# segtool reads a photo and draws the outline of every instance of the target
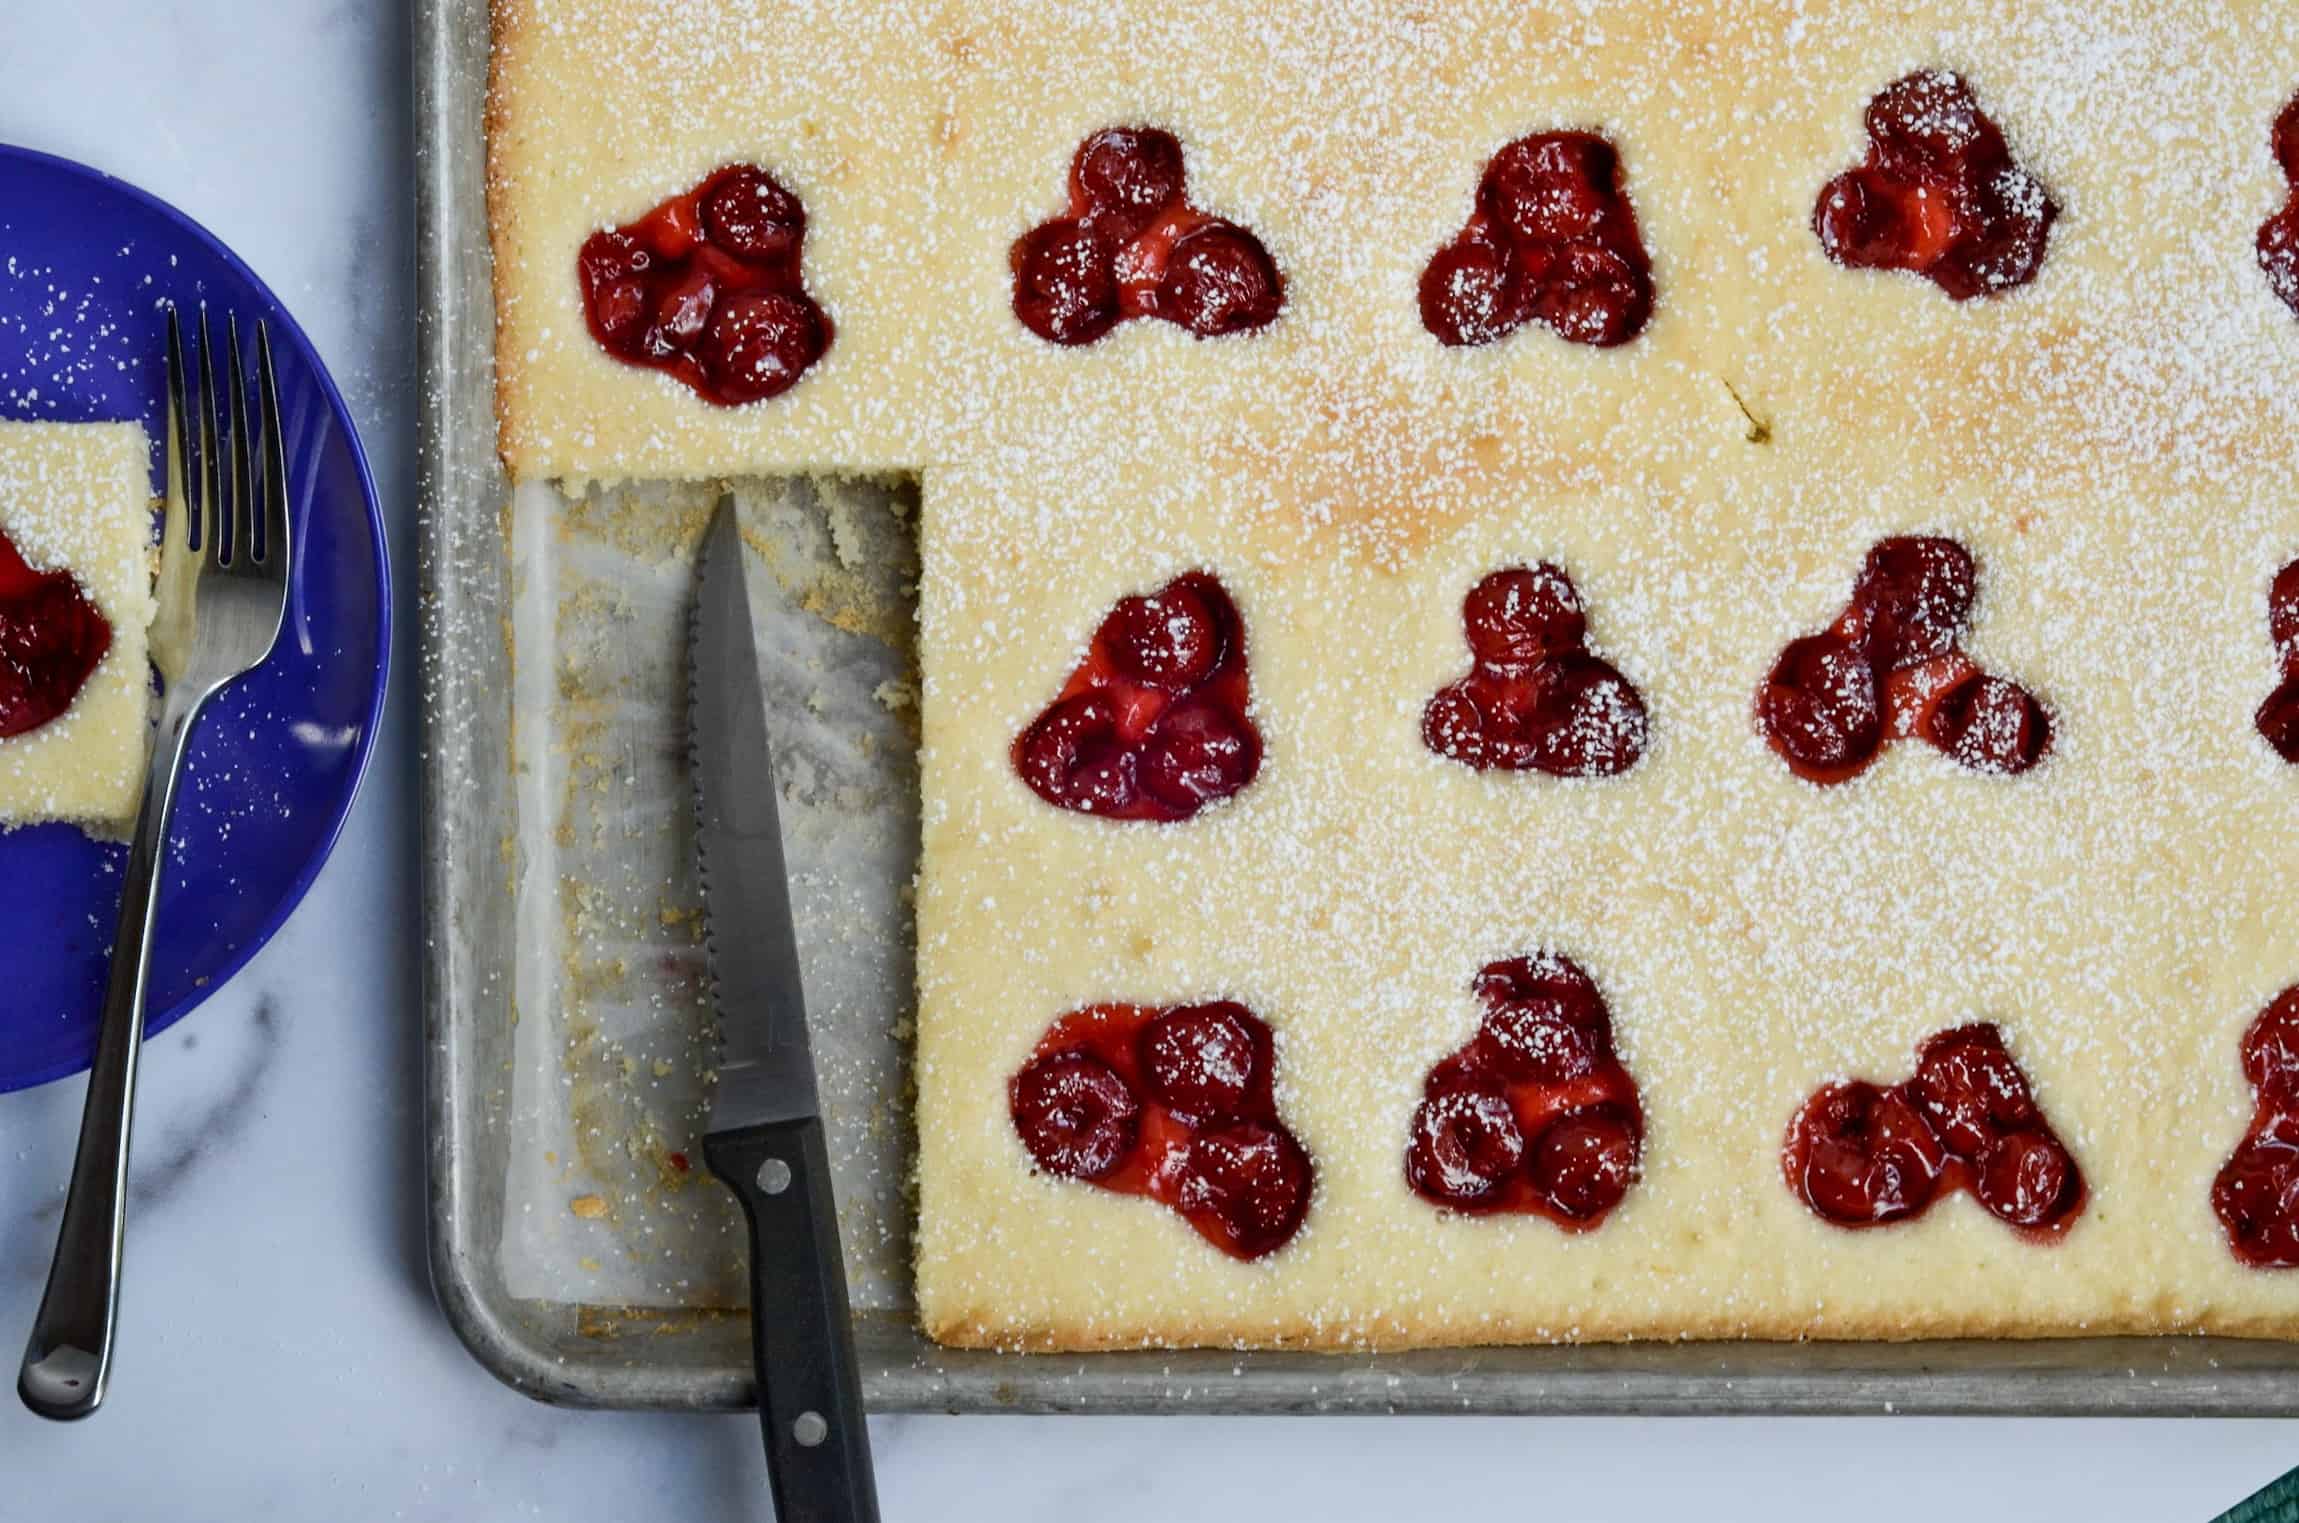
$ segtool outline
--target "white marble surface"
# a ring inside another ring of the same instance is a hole
[[[553,1411],[502,1389],[468,1360],[433,1309],[423,1267],[418,1130],[412,708],[400,681],[368,786],[334,859],[286,932],[203,1011],[153,1046],[143,1094],[123,1341],[110,1403],[92,1422],[51,1428],[0,1396],[0,1519],[652,1519],[767,1517],[755,1429],[747,1419],[638,1417]],[[1279,1515],[1388,1520],[1437,1516],[1934,1518],[2027,1510],[2104,1519],[2206,1518],[2299,1460],[2299,1429],[2283,1423],[1503,1420],[895,1419],[873,1423],[889,1519],[1170,1519],[1284,1486]],[[411,577],[412,375],[407,37],[393,0],[235,0],[231,3],[0,0],[0,138],[80,158],[148,186],[205,221],[278,289],[312,333],[358,412],[390,518],[404,604]],[[13,1361],[43,1277],[82,1088],[73,1080],[0,1100],[0,1351]]]

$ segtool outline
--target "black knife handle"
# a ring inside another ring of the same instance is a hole
[[[807,1117],[706,1136],[706,1164],[739,1197],[749,1220],[752,1342],[771,1493],[779,1523],[879,1523],[878,1507],[853,1342],[849,1305],[822,1123]]]

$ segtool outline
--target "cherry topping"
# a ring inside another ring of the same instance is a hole
[[[1184,193],[1185,171],[1180,145],[1172,135],[1159,129],[1108,128],[1087,138],[1074,156],[1072,197],[1084,203],[1100,228],[1113,240],[1130,240]]]
[[[1976,588],[1976,565],[1968,550],[1953,540],[1927,536],[1906,536],[1881,540],[1868,554],[1853,590],[1852,607],[1858,613],[1861,643],[1869,660],[1882,672],[1890,673],[1949,653],[1969,619]]]
[[[1182,149],[1172,134],[1153,128],[1113,127],[1088,136],[1072,159],[1067,213],[1031,229],[1012,248],[1015,315],[1034,334],[1061,345],[1090,344],[1121,322],[1138,317],[1163,318],[1202,338],[1253,331],[1274,322],[1284,303],[1284,281],[1262,241],[1247,228],[1189,205]]]
[[[1183,691],[1203,681],[1223,655],[1221,627],[1207,601],[1193,587],[1178,580],[1154,595],[1125,597],[1116,604],[1105,627],[1111,630],[1111,655],[1124,675],[1145,685],[1167,691]]]
[[[1587,652],[1574,652],[1540,664],[1532,674],[1535,696],[1530,766],[1536,770],[1558,777],[1604,777],[1625,772],[1641,758],[1649,737],[1649,719],[1640,693],[1615,667]]]
[[[1535,317],[1569,341],[1596,346],[1623,344],[1643,330],[1654,304],[1651,265],[1622,184],[1617,154],[1607,139],[1591,132],[1533,134],[1505,145],[1489,162],[1478,189],[1475,211],[1465,229],[1432,257],[1419,282],[1422,323],[1443,344],[1455,346],[1490,344]]]
[[[2074,1161],[2060,1141],[2048,1130],[2016,1131],[1993,1139],[1977,1157],[1972,1187],[1975,1195],[1990,1212],[2015,1227],[2034,1229],[2048,1227],[2080,1204],[2080,1179]]]
[[[1120,736],[1117,704],[1105,692],[1086,690],[1055,702],[1016,739],[1015,765],[1026,783],[1043,798],[1064,808],[1125,818],[1138,801],[1138,755]]]
[[[1577,966],[1563,959],[1515,959],[1486,966],[1474,985],[1486,1009],[1480,1032],[1496,1069],[1509,1079],[1545,1085],[1562,1085],[1587,1076],[1612,1057],[1609,1042],[1609,1016],[1595,986]]]
[[[578,251],[577,270],[589,326],[599,345],[625,363],[665,370],[711,402],[729,406],[764,400],[788,390],[826,351],[833,337],[830,321],[803,288],[800,260],[807,216],[799,199],[763,170],[747,163],[725,166],[685,193],[664,202],[635,223],[594,233]]]
[[[1217,219],[1204,222],[1174,241],[1157,293],[1155,314],[1175,322],[1201,337],[1249,331],[1272,323],[1282,306],[1282,283],[1272,260],[1258,238],[1238,225]]]
[[[1929,69],[1899,79],[1872,99],[1865,114],[1869,145],[1865,162],[1830,181],[1821,191],[1812,218],[1815,232],[1829,258],[1848,267],[1906,270],[1927,277],[1955,300],[2002,293],[2034,279],[2059,209],[2044,186],[2014,160],[1998,126],[1979,107],[1967,85],[1953,73]]]
[[[1478,192],[1478,204],[1516,241],[1537,245],[1570,243],[1598,238],[1618,204],[1618,159],[1609,142],[1593,134],[1553,133],[1524,137],[1503,147],[1489,162]]]
[[[1405,1169],[1410,1187],[1424,1197],[1452,1207],[1466,1209],[1490,1203],[1523,1162],[1527,1145],[1508,1097],[1497,1090],[1461,1088],[1434,1094],[1415,1111]]]
[[[1906,1218],[1926,1208],[1936,1191],[1946,1157],[1926,1123],[1900,1092],[1857,1079],[1825,1087],[1808,1100],[1792,1124],[1788,1152],[1791,1185],[1818,1214],[1843,1226],[1872,1226]]]
[[[645,276],[651,270],[654,257],[623,232],[609,230],[595,235],[585,244],[578,257],[579,280],[585,290],[590,322],[610,351],[629,357],[644,348],[645,327],[657,308]]]
[[[1921,1044],[1915,1076],[1893,1088],[1854,1078],[1816,1090],[1792,1119],[1782,1154],[1788,1187],[1822,1218],[1849,1227],[1877,1226],[1919,1215],[1942,1193],[1968,1186],[1987,1210],[2015,1227],[2037,1234],[2058,1233],[2074,1220],[2085,1199],[2080,1170],[2037,1106],[2027,1080],[1992,1023],[1976,1023],[1938,1033]]]
[[[1571,960],[1546,953],[1488,963],[1473,984],[1485,1014],[1475,1037],[1431,1067],[1410,1131],[1405,1160],[1406,1181],[1415,1192],[1437,1204],[1461,1210],[1533,1212],[1573,1230],[1596,1226],[1634,1183],[1641,1149],[1642,1122],[1637,1089],[1612,1047],[1609,1011],[1591,978]]]
[[[1545,561],[1534,566],[1503,569],[1483,577],[1463,600],[1463,620],[1473,658],[1483,665],[1529,664],[1545,656],[1581,650],[1585,640],[1585,614],[1577,590],[1565,572]]]
[[[110,648],[112,628],[67,570],[34,571],[4,534],[0,536],[0,739],[32,731],[64,714]]]
[[[1947,1147],[1964,1156],[1977,1157],[1999,1134],[2033,1126],[2039,1115],[2025,1076],[2003,1045],[1999,1030],[1990,1023],[1978,1023],[1938,1033],[1920,1046],[1917,1071],[1906,1087]]]
[[[1995,294],[2032,282],[2040,270],[2051,224],[2059,210],[2040,180],[2014,164],[1983,174],[1970,188],[1962,210],[1975,230],[1952,241],[1926,274],[1955,300]]]
[[[1881,695],[1873,666],[1851,641],[1826,633],[1797,639],[1784,650],[1759,695],[1759,722],[1772,746],[1800,776],[1822,784],[1845,780],[1865,769],[1882,745],[1884,724]]]
[[[1273,1096],[1274,1043],[1267,1027],[1242,1004],[1223,1000],[1161,1009],[1131,1005],[1096,1005],[1055,1021],[1010,1087],[1010,1113],[1018,1133],[1043,1170],[1125,1194],[1147,1195],[1181,1213],[1201,1235],[1235,1257],[1256,1258],[1280,1248],[1298,1230],[1310,1203],[1315,1169],[1277,1113]]]
[[[2282,990],[2261,1010],[2244,1033],[2239,1049],[2242,1072],[2255,1093],[2254,1115],[2247,1133],[2215,1180],[2211,1198],[2237,1260],[2254,1267],[2299,1267],[2299,984]]]
[[[2050,722],[2040,703],[2021,686],[2002,678],[1981,673],[1969,677],[1943,694],[1925,721],[1924,737],[1968,769],[2010,776],[2029,770],[2041,759],[2050,744]]]
[[[1966,548],[1947,538],[1910,536],[1885,539],[1870,549],[1847,605],[1825,631],[1790,642],[1756,695],[1758,730],[1798,776],[1819,784],[1841,783],[1865,770],[1888,739],[1919,736],[1972,770],[2007,775],[2028,771],[2049,751],[2050,715],[2031,693],[2011,681],[1985,673],[1958,647],[1976,593],[1977,565]]]
[[[1146,794],[1177,818],[1184,818],[1241,790],[1257,774],[1261,752],[1258,734],[1249,721],[1208,697],[1192,697],[1169,708],[1145,742],[1139,772]]]
[[[824,351],[827,341],[819,309],[803,294],[759,291],[736,295],[718,306],[711,316],[700,352],[705,371],[724,400],[735,403],[767,399],[789,389]]]
[[[1030,330],[1055,343],[1070,345],[1089,343],[1104,334],[1121,319],[1113,249],[1101,232],[1083,222],[1061,219],[1040,225],[1017,242],[1014,252],[1016,315]]]
[[[1192,570],[1151,594],[1121,599],[1104,619],[1086,655],[1056,698],[1015,740],[1012,756],[1017,773],[1036,794],[1055,806],[1113,818],[1180,821],[1240,791],[1257,776],[1263,751],[1259,731],[1247,715],[1249,692],[1243,625],[1233,602],[1212,573]]]
[[[2273,294],[2299,314],[2299,194],[2293,201],[2263,222],[2256,237],[2256,256]]]
[[[2272,128],[2271,140],[2275,156],[2291,190],[2284,206],[2261,225],[2256,238],[2256,256],[2274,294],[2299,315],[2299,95],[2283,108]]]
[[[2257,730],[2284,760],[2299,765],[2299,559],[2283,566],[2272,584],[2269,599],[2269,627],[2283,680],[2262,703],[2254,716]],[[2299,133],[2299,101],[2285,113],[2292,133]],[[2279,137],[2279,150],[2285,141]]]
[[[1622,254],[1606,247],[1567,246],[1546,262],[1527,257],[1524,265],[1533,275],[1533,313],[1565,340],[1595,347],[1615,347],[1640,333],[1651,315],[1652,298],[1649,274]]]
[[[2262,703],[2255,716],[2256,727],[2272,748],[2287,762],[2299,764],[2299,678],[2284,681]]]
[[[1419,280],[1419,305],[1424,327],[1448,347],[1472,346],[1493,343],[1521,326],[1530,314],[1515,253],[1504,241],[1489,232],[1478,236],[1464,235],[1434,254]]]
[[[1237,1121],[1196,1133],[1180,1164],[1177,1205],[1199,1230],[1242,1258],[1258,1258],[1285,1244],[1298,1229],[1309,1205],[1313,1173],[1308,1157],[1288,1130],[1252,1121]]]
[[[1586,650],[1583,605],[1568,575],[1550,563],[1493,571],[1463,599],[1463,620],[1474,665],[1468,675],[1436,693],[1423,710],[1423,738],[1430,751],[1481,770],[1535,770],[1558,776],[1611,776],[1627,770],[1641,758],[1649,738],[1649,719],[1640,693],[1615,667]]]
[[[2000,136],[1992,123],[1980,113],[1968,88],[1954,74],[1922,70],[1892,83],[1872,98],[1863,116],[1879,167],[1901,178],[1946,181],[1955,179],[1975,157],[1989,162],[2000,157]]]
[[[2283,1110],[2271,1110],[2258,1119],[2213,1181],[2212,1205],[2228,1236],[2231,1250],[2239,1261],[2253,1268],[2299,1268],[2299,1122]]]
[[[2269,615],[2270,637],[2286,670],[2286,675],[2299,675],[2299,559],[2294,559],[2279,571],[2271,586],[2269,597]]]
[[[1116,1171],[1140,1136],[1140,1106],[1132,1090],[1110,1066],[1083,1052],[1070,1051],[1042,1057],[1024,1069],[1012,1084],[1011,1109],[1016,1128],[1038,1164],[1049,1172],[1071,1178],[1096,1181]]]
[[[1827,185],[1816,209],[1814,227],[1823,247],[1837,263],[1857,268],[1891,268],[1904,257],[1928,264],[1945,246],[1948,223],[1943,206],[1924,197],[1903,201],[1888,178],[1876,170],[1854,168]]]
[[[656,300],[652,315],[654,326],[652,340],[662,345],[664,354],[691,347],[707,328],[716,304],[717,284],[708,272],[696,269],[665,289]]]
[[[1266,1029],[1241,1005],[1231,1000],[1170,1008],[1143,1027],[1138,1040],[1139,1058],[1151,1097],[1178,1113],[1198,1122],[1240,1114],[1270,1086],[1270,1054]]]
[[[1577,1222],[1601,1217],[1620,1202],[1636,1177],[1640,1151],[1640,1129],[1633,1118],[1609,1104],[1568,1114],[1551,1125],[1535,1144],[1528,1168],[1533,1186],[1554,1212]]]
[[[795,261],[805,232],[805,209],[795,196],[761,170],[742,164],[718,177],[712,189],[701,199],[700,216],[710,242],[739,258],[763,265]]]
[[[2299,1112],[2299,984],[2283,991],[2261,1011],[2244,1033],[2240,1048],[2242,1071],[2262,1102]]]

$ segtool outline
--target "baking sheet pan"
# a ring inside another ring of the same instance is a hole
[[[899,480],[801,480],[595,490],[572,501],[545,487],[512,492],[494,459],[482,119],[487,60],[486,0],[416,0],[422,498],[420,544],[427,1155],[433,1283],[446,1317],[484,1366],[537,1399],[600,1406],[714,1410],[752,1403],[730,1198],[692,1167],[704,1074],[680,740],[684,705],[675,622],[687,552],[710,505],[731,489],[777,593],[756,611],[777,650],[778,769],[789,782],[785,809],[868,1403],[877,1410],[1147,1412],[1465,1411],[1515,1413],[1971,1412],[2242,1415],[2299,1413],[2299,1344],[2193,1338],[1817,1345],[1657,1344],[1342,1355],[1208,1351],[1056,1356],[947,1351],[922,1339],[909,1316],[907,1074],[911,976],[907,888],[916,850],[915,694],[908,608],[914,491]]]

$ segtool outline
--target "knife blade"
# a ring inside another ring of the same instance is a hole
[[[804,1011],[803,985],[784,860],[761,669],[751,611],[750,576],[731,499],[719,508],[702,548],[690,659],[691,770],[705,911],[705,950],[719,1018],[719,1065],[710,1103],[709,1130],[718,1131],[819,1114],[819,1100]]]
[[[719,1036],[720,1061],[703,1149],[707,1166],[741,1199],[750,1228],[751,1323],[759,1409],[777,1518],[785,1521],[879,1519],[823,1125],[807,1027],[802,976],[783,852],[762,665],[752,615],[751,575],[732,498],[721,502],[703,543],[690,638],[690,757],[705,919],[705,952]]]

